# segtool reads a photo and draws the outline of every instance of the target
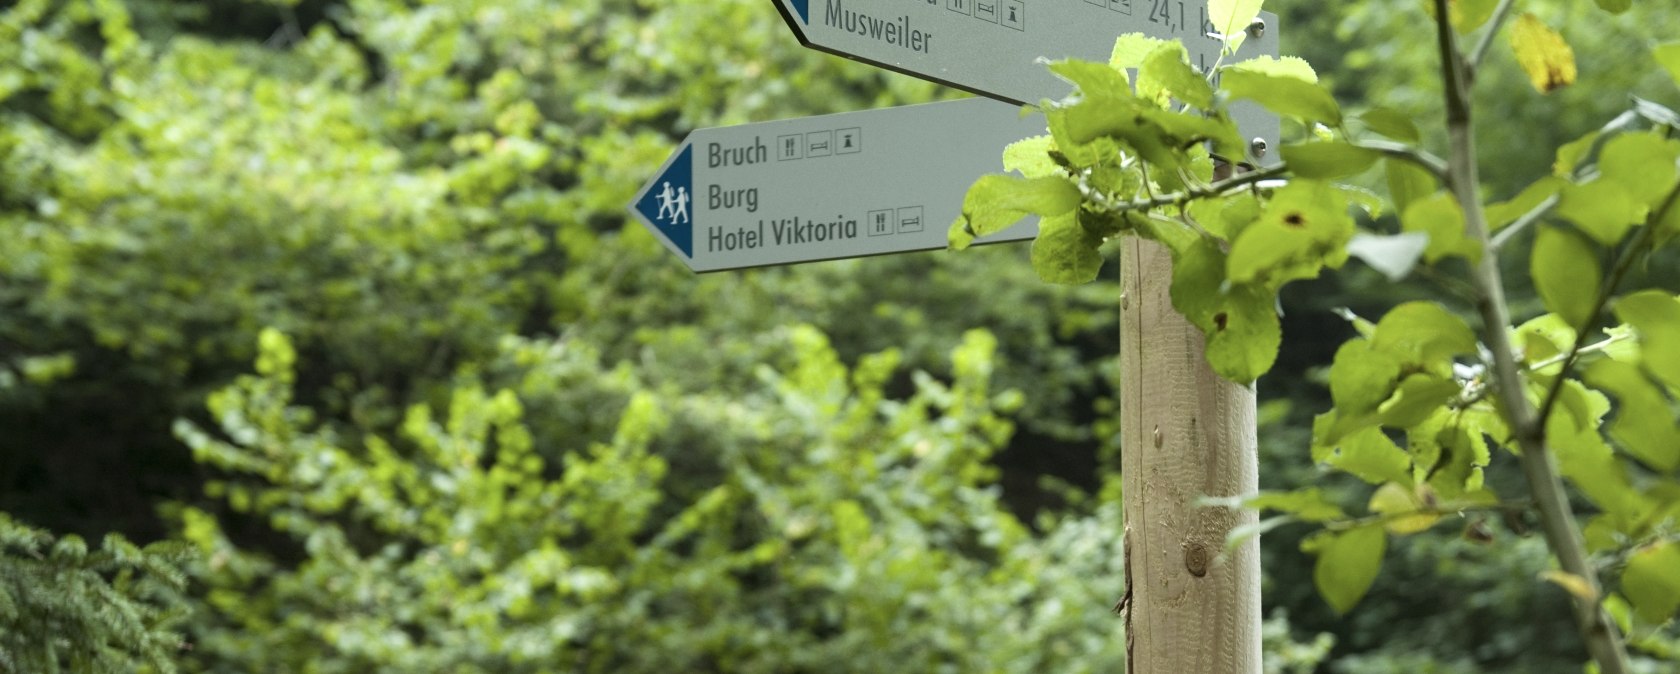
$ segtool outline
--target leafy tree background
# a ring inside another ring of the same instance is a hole
[[[0,512],[0,664],[0,671],[796,671],[1111,671],[1123,658],[1123,639],[1109,606],[1122,594],[1112,412],[1116,290],[1111,280],[1070,289],[1039,284],[1021,247],[870,259],[695,277],[624,216],[624,204],[689,128],[927,101],[954,93],[800,48],[770,6],[758,0],[201,0],[19,0],[0,17]],[[1574,672],[1582,659],[1563,596],[1537,579],[1545,548],[1521,523],[1491,522],[1488,542],[1443,531],[1408,538],[1358,612],[1340,620],[1312,593],[1311,565],[1289,528],[1265,537],[1268,667],[1283,672]],[[1653,37],[1680,33],[1673,11],[1651,2],[1613,19],[1562,2],[1531,2],[1582,53],[1582,84],[1541,99],[1508,61],[1485,72],[1482,116],[1490,189],[1515,193],[1496,166],[1551,164],[1551,149],[1614,116],[1630,92],[1674,104],[1672,87],[1640,50]],[[1284,291],[1286,353],[1262,386],[1264,486],[1282,489],[1326,480],[1308,454],[1311,414],[1328,405],[1323,369],[1350,329],[1331,308],[1365,308],[1430,292],[1356,269]],[[1342,97],[1424,113],[1440,96],[1421,6],[1283,4],[1285,49],[1308,57]]]

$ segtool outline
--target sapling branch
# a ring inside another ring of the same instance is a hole
[[[1653,242],[1657,226],[1680,197],[1680,183],[1668,193],[1660,207],[1651,211],[1635,239],[1623,248],[1615,264],[1601,286],[1592,311],[1589,315],[1595,319],[1603,313],[1627,274],[1641,255]],[[1567,373],[1572,369],[1585,348],[1592,331],[1590,325],[1577,326],[1576,338],[1564,355],[1563,369],[1550,385],[1547,394],[1538,410],[1536,423],[1543,429],[1555,406]]]
[[[1406,161],[1426,170],[1443,183],[1447,181],[1447,165],[1445,161],[1418,147],[1386,140],[1365,140],[1352,143],[1355,147],[1380,153],[1385,156]]]
[[[1559,196],[1554,195],[1544,200],[1532,209],[1516,219],[1509,225],[1495,234],[1490,244],[1496,249],[1502,249],[1504,245],[1520,233],[1540,220],[1556,206],[1560,200]]]
[[[1148,211],[1167,206],[1181,207],[1197,199],[1217,197],[1286,173],[1287,167],[1278,165],[1235,175],[1229,178],[1211,183],[1203,187],[1189,189],[1179,192],[1157,195],[1151,194],[1144,199],[1118,200],[1093,190],[1088,191],[1087,196],[1093,204],[1108,212],[1119,213],[1131,211]]]
[[[1487,23],[1485,31],[1471,51],[1468,61],[1468,65],[1473,79],[1475,70],[1479,68],[1497,35],[1502,29],[1504,22],[1508,19],[1515,4],[1515,0],[1501,0]]]
[[[1547,447],[1544,430],[1527,395],[1508,327],[1511,323],[1500,270],[1497,247],[1493,246],[1481,200],[1471,102],[1469,92],[1470,66],[1459,49],[1450,20],[1449,0],[1433,0],[1450,148],[1448,185],[1464,213],[1467,236],[1480,243],[1484,253],[1473,267],[1473,281],[1477,289],[1477,309],[1482,319],[1482,338],[1492,355],[1494,383],[1501,409],[1521,451],[1521,462],[1539,514],[1546,539],[1563,572],[1581,577],[1591,590],[1586,596],[1603,596],[1596,575],[1587,560],[1584,544],[1565,491]],[[1576,622],[1591,658],[1603,674],[1626,674],[1629,668],[1621,636],[1596,599],[1571,596]],[[1497,23],[1489,27],[1489,35],[1501,27]]]

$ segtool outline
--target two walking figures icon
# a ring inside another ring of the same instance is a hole
[[[671,225],[680,222],[691,222],[688,209],[690,198],[685,187],[678,186],[674,194],[670,181],[664,181],[661,192],[656,195],[659,205],[659,210],[655,220],[664,220],[669,215]]]

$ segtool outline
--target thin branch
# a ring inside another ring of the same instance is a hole
[[[1441,508],[1426,508],[1408,512],[1385,513],[1347,520],[1332,521],[1325,523],[1324,528],[1331,531],[1344,531],[1377,524],[1385,525],[1408,518],[1428,516],[1443,518],[1451,516],[1461,516],[1467,513],[1483,513],[1520,514],[1534,510],[1534,502],[1530,500],[1514,501],[1447,509]]]
[[[1356,147],[1377,152],[1387,156],[1403,160],[1425,169],[1443,183],[1447,182],[1447,165],[1445,161],[1420,148],[1396,142],[1381,140],[1365,140],[1351,143]]]
[[[1600,289],[1590,316],[1597,317],[1603,312],[1627,273],[1631,270],[1641,251],[1651,244],[1659,224],[1680,198],[1680,185],[1676,185],[1669,193],[1660,207],[1651,211],[1638,237],[1623,249],[1615,265]],[[1563,369],[1552,382],[1538,410],[1536,423],[1543,429],[1561,392],[1564,380],[1585,348],[1592,325],[1588,325],[1578,326],[1576,337],[1570,349],[1566,352]]]
[[[1632,339],[1632,333],[1617,334],[1600,341],[1576,350],[1573,355],[1577,356],[1607,351],[1612,345]],[[1538,372],[1552,366],[1571,361],[1572,354],[1565,352],[1526,367],[1526,371],[1531,373]]]
[[[1592,596],[1603,596],[1597,576],[1587,559],[1585,547],[1561,478],[1546,445],[1546,434],[1528,397],[1508,327],[1511,323],[1496,249],[1493,245],[1480,197],[1476,147],[1469,92],[1470,66],[1459,49],[1450,20],[1448,0],[1433,0],[1451,154],[1449,161],[1449,187],[1464,212],[1466,234],[1481,245],[1484,252],[1472,269],[1477,292],[1477,308],[1482,318],[1482,338],[1491,353],[1495,392],[1514,439],[1521,448],[1521,462],[1538,510],[1546,540],[1562,571],[1581,577],[1588,585]],[[1571,597],[1575,621],[1587,650],[1602,674],[1628,674],[1628,660],[1619,630],[1597,601]]]
[[[1147,211],[1166,206],[1182,206],[1193,200],[1218,196],[1283,174],[1287,169],[1283,164],[1239,174],[1203,187],[1161,195],[1151,195],[1144,199],[1126,200],[1115,200],[1094,190],[1088,190],[1086,196],[1103,209],[1110,212]]]
[[[1486,30],[1472,50],[1469,57],[1468,64],[1473,78],[1475,70],[1479,68],[1491,46],[1493,41],[1502,28],[1504,23],[1508,18],[1515,4],[1514,0],[1501,0],[1487,24]]]
[[[1491,244],[1495,249],[1499,249],[1524,230],[1540,220],[1553,208],[1559,203],[1560,199],[1559,195],[1554,195],[1544,200],[1534,208],[1519,217],[1493,237]]]

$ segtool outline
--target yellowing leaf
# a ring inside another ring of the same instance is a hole
[[[1372,512],[1392,517],[1387,522],[1386,527],[1389,532],[1398,535],[1407,535],[1421,532],[1428,529],[1442,518],[1439,514],[1432,512],[1418,512],[1425,509],[1425,504],[1415,491],[1395,482],[1389,482],[1382,485],[1372,496],[1367,506]],[[1420,488],[1428,489],[1426,485]]]
[[[1548,570],[1540,573],[1540,578],[1558,585],[1577,598],[1589,602],[1594,602],[1598,600],[1599,594],[1586,579],[1578,575],[1557,570]]]
[[[1577,71],[1573,51],[1561,35],[1547,26],[1531,14],[1523,13],[1512,27],[1510,41],[1519,63],[1529,76],[1534,87],[1543,94],[1571,84],[1576,80]]]
[[[1642,619],[1653,624],[1660,624],[1672,617],[1680,607],[1680,575],[1674,572],[1680,568],[1680,545],[1672,542],[1661,542],[1635,551],[1630,557],[1621,579],[1622,591],[1634,605],[1635,611]]]

